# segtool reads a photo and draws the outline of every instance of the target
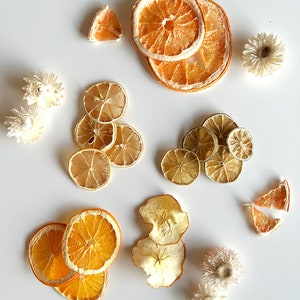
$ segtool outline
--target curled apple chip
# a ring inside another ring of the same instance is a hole
[[[183,234],[185,233],[189,226],[189,222],[187,213],[183,212],[179,204],[175,198],[170,195],[166,194],[164,195],[160,195],[149,198],[140,208],[139,211],[145,222],[149,223],[153,226],[149,236],[155,242],[162,245],[176,243],[180,240]]]
[[[171,286],[174,282],[180,278],[183,272],[183,267],[185,259],[185,247],[184,243],[180,239],[176,244],[164,245],[160,245],[156,243],[150,238],[144,238],[146,239],[139,240],[133,248],[132,253],[132,258],[135,265],[142,268],[147,275],[147,283],[154,288],[163,287],[167,287]]]

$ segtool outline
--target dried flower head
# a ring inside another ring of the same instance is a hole
[[[220,294],[216,291],[205,285],[200,284],[198,285],[198,289],[196,292],[195,291],[191,300],[221,300],[226,298],[225,296]]]
[[[62,83],[58,79],[56,75],[52,73],[39,72],[30,77],[25,77],[24,79],[28,84],[22,88],[25,90],[24,101],[25,99],[29,105],[37,104],[36,105],[43,109],[49,108],[53,106],[59,106],[64,96],[63,91]]]
[[[274,72],[280,68],[283,62],[285,50],[284,44],[279,40],[277,36],[273,34],[259,33],[257,36],[251,37],[248,41],[244,46],[244,50],[242,55],[243,63],[247,70],[257,76],[265,76],[270,75]]]
[[[240,257],[237,252],[231,249],[224,247],[219,247],[209,251],[206,255],[202,263],[201,274],[203,283],[208,286],[213,290],[220,291],[224,291],[230,286],[239,282],[244,271],[243,265],[241,261]]]
[[[4,125],[8,126],[8,130],[7,137],[16,137],[18,143],[31,143],[37,140],[40,136],[44,127],[44,115],[35,104],[34,106],[29,106],[27,110],[21,106],[20,110],[12,109],[12,116],[7,116],[5,122],[4,120]]]

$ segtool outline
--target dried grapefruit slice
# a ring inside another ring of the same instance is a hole
[[[125,91],[122,86],[118,83],[114,82],[101,82],[91,86],[85,93],[83,100],[84,108],[86,112],[90,118],[97,122],[104,123],[110,123],[117,120],[123,116],[127,107],[127,96]]]
[[[196,0],[138,0],[133,7],[131,20],[132,30],[132,37],[134,42],[137,47],[145,56],[166,61],[175,61],[191,56],[200,46],[202,42],[204,34],[204,25],[202,13]]]
[[[50,223],[45,225],[34,234],[30,240],[28,248],[28,259],[32,270],[37,279],[43,283],[50,286],[58,286],[65,283],[75,276],[75,272],[70,269],[66,264],[62,252],[62,239],[66,226],[65,224],[57,223]]]
[[[69,165],[68,170],[70,176],[73,180],[79,187],[89,190],[95,190],[105,185],[109,181],[111,170],[110,162],[106,154],[99,150],[95,149],[82,149],[75,152],[69,159]]]
[[[167,179],[173,183],[180,185],[186,185],[190,184],[199,176],[200,172],[200,163],[197,154],[191,151],[184,149],[177,148],[168,150],[162,159],[161,166],[162,172],[166,179]]]
[[[169,62],[149,57],[148,61],[151,71],[159,82],[168,88],[178,91],[189,92],[195,92],[208,87],[217,82],[227,71],[232,55],[232,39],[229,21],[225,12],[221,6],[210,0],[197,0],[203,13],[205,28],[205,35],[202,43],[194,54],[186,58],[176,62]]]
[[[88,275],[101,273],[109,267],[117,257],[121,244],[121,230],[117,221],[110,213],[102,209],[87,209],[75,215],[70,219],[64,232],[62,246],[64,259],[69,268],[81,274]]]
[[[108,5],[106,5],[99,10],[96,14],[93,20],[92,25],[89,31],[88,36],[88,40],[94,42],[113,40],[119,40],[123,34],[122,26],[115,12],[110,9]]]

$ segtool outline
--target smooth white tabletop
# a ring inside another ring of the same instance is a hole
[[[200,259],[207,248],[218,246],[227,246],[239,252],[245,264],[245,274],[240,284],[229,291],[228,300],[299,299],[300,242],[299,191],[300,166],[299,157],[300,141],[299,136],[300,120],[299,83],[300,73],[299,2],[292,0],[238,1],[220,0],[219,4],[225,9],[231,23],[233,39],[233,57],[227,73],[217,84],[202,92],[185,94],[166,89],[152,77],[144,58],[138,54],[131,40],[130,27],[130,15],[134,0],[109,0],[110,6],[120,18],[125,33],[120,41],[94,44],[87,40],[86,35],[95,11],[107,2],[93,0],[83,1],[59,0],[45,1],[37,0],[17,1],[0,1],[0,79],[1,201],[1,274],[1,299],[63,299],[53,289],[43,285],[34,277],[27,260],[26,246],[29,238],[38,227],[50,221],[67,222],[69,217],[83,208],[100,207],[110,211],[118,220],[122,228],[123,242],[118,258],[109,270],[108,286],[104,299],[113,300],[124,298],[134,300],[146,299],[169,300],[189,299],[198,284]],[[141,161],[129,168],[113,168],[112,177],[108,185],[94,193],[78,188],[71,180],[66,169],[68,158],[76,149],[72,136],[75,124],[83,115],[82,94],[90,85],[103,80],[117,81],[126,89],[129,99],[128,107],[122,121],[135,127],[143,137],[145,148]],[[253,158],[245,163],[242,173],[234,183],[224,185],[215,183],[202,174],[191,186],[177,186],[167,181],[160,171],[160,161],[166,150],[179,146],[183,135],[194,126],[200,125],[207,116],[217,112],[228,113],[239,126],[247,128],[253,136],[255,145]],[[172,287],[153,289],[147,285],[145,272],[132,263],[131,250],[136,241],[148,233],[136,209],[148,198],[163,193],[172,194],[189,214],[190,226],[183,238],[187,251],[183,276]],[[15,138],[8,138],[3,123],[5,115],[22,103],[24,78],[38,70],[56,73],[63,83],[66,95],[62,106],[53,109],[46,130],[38,141],[32,144],[17,144]],[[282,215],[283,225],[267,238],[258,237],[249,224],[241,203],[252,200],[262,191],[283,179],[287,179],[291,189],[291,211]],[[269,78],[257,78],[247,72],[242,64],[241,53],[246,39],[260,32],[275,33],[286,45],[286,56],[282,69]]]

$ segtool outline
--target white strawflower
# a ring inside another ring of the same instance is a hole
[[[25,90],[24,100],[26,100],[29,106],[35,104],[44,110],[53,106],[57,106],[61,105],[62,100],[64,96],[63,91],[64,90],[62,84],[58,79],[56,75],[52,73],[39,72],[30,77],[25,77],[24,79],[28,84],[22,88]]]
[[[28,110],[21,106],[20,110],[12,109],[12,116],[7,116],[3,124],[8,127],[7,137],[16,137],[18,143],[31,143],[37,140],[40,136],[44,127],[44,114],[39,109],[36,105],[28,106]]]
[[[244,46],[244,50],[242,54],[243,65],[247,68],[247,70],[257,76],[261,76],[261,77],[273,74],[273,72],[277,71],[282,65],[284,59],[285,49],[284,44],[280,41],[276,35],[272,34],[263,33],[259,33],[257,36],[251,37],[248,41]]]
[[[192,299],[190,300],[221,300],[227,298],[223,295],[219,294],[215,291],[208,287],[201,284],[198,285],[198,290],[194,293]]]
[[[202,282],[213,290],[218,291],[225,291],[229,287],[235,284],[239,283],[244,271],[244,268],[240,257],[237,252],[231,249],[224,247],[218,247],[209,251],[204,258],[200,271],[202,276]]]

